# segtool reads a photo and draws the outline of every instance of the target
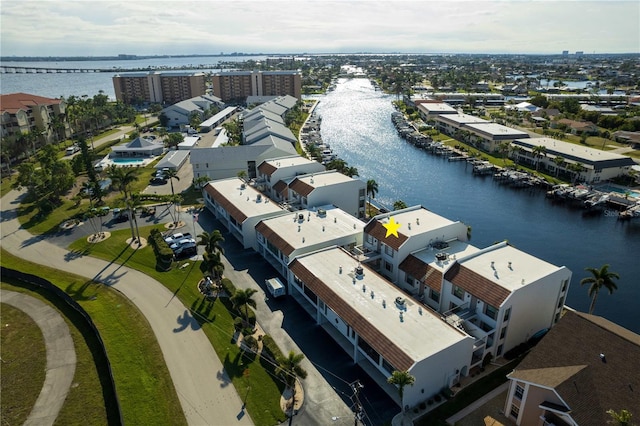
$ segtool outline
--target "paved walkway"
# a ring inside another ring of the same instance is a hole
[[[48,305],[33,297],[21,293],[0,289],[0,300],[22,311],[32,318],[41,330],[43,335],[46,351],[46,373],[42,389],[24,425],[37,425],[42,426],[53,425],[62,407],[67,396],[74,377],[76,365],[76,356],[74,344],[68,326],[60,314]]]
[[[450,425],[454,425],[458,421],[462,419],[501,393],[507,390],[509,386],[510,382],[509,381],[505,383],[494,389],[469,405],[457,413],[447,419],[446,422]]]
[[[47,241],[45,237],[32,235],[20,227],[16,214],[20,192],[12,191],[0,200],[0,215],[2,219],[0,231],[2,247],[19,257],[33,262],[84,276],[113,287],[130,299],[147,319],[158,341],[188,423],[192,425],[214,424],[219,425],[252,424],[248,415],[242,408],[242,402],[226,374],[220,361],[206,336],[188,310],[174,295],[158,282],[143,273],[98,259],[74,254]],[[185,320],[190,324],[184,328]]]

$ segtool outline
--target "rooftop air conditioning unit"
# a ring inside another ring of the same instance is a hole
[[[399,308],[404,310],[406,307],[406,301],[404,298],[400,297],[396,297],[395,302],[396,304]]]
[[[326,210],[324,209],[318,209],[318,211],[317,212],[319,217],[325,217],[326,215]]]
[[[262,200],[262,196],[261,194],[257,194],[256,198],[256,202],[261,202]]]
[[[363,266],[359,265],[355,268],[355,272],[356,276],[361,277],[363,276],[364,272]]]
[[[243,182],[240,186],[240,189],[244,190],[246,188],[246,184],[244,183]]]

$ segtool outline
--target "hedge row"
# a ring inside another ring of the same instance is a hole
[[[262,336],[262,340],[263,346],[262,353],[269,358],[271,361],[276,362],[285,357],[276,343],[270,335],[266,334]]]
[[[164,239],[162,233],[156,228],[151,230],[149,237],[149,242],[153,247],[156,258],[157,264],[156,266],[158,270],[167,270],[171,268],[172,260],[173,262],[174,253]]]

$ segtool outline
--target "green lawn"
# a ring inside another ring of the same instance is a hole
[[[2,361],[2,373],[0,377],[0,389],[2,396],[0,403],[0,420],[2,424],[23,424],[27,418],[39,394],[45,379],[46,353],[43,336],[39,327],[26,313],[8,304],[1,304],[0,317],[1,324],[0,333],[2,344],[0,348],[0,354]],[[2,289],[13,289],[3,284]]]
[[[101,284],[97,284],[75,275],[28,262],[2,250],[2,264],[7,267],[45,277],[75,299],[89,314],[99,330],[110,360],[125,424],[186,424],[183,412],[161,352],[152,330],[144,317],[131,302],[119,293]],[[90,374],[78,371],[74,382],[79,384],[71,393],[79,398],[88,397],[75,402],[72,406],[63,408],[64,420],[59,424],[103,424],[103,421],[91,422],[89,415],[94,411],[93,407],[105,404],[97,399],[103,398],[101,390],[91,393],[92,386],[86,384]],[[56,304],[58,310],[66,309],[63,304]],[[74,314],[68,314],[69,319]]]
[[[110,238],[98,244],[88,244],[84,238],[76,241],[70,245],[69,250],[115,262],[140,271],[159,281],[180,299],[185,306],[189,307],[193,315],[197,318],[223,364],[241,398],[246,400],[246,408],[254,423],[259,426],[269,426],[278,424],[285,420],[285,416],[280,407],[279,402],[284,386],[280,380],[275,377],[273,366],[254,356],[243,355],[237,345],[232,341],[234,332],[233,323],[234,317],[229,311],[228,299],[222,298],[211,301],[205,299],[198,291],[197,284],[202,277],[198,262],[182,261],[180,265],[189,265],[183,268],[175,267],[167,272],[160,272],[155,269],[155,257],[151,246],[135,251],[126,246],[125,240],[130,237],[130,230],[113,231]],[[153,226],[140,228],[140,235],[147,238]]]

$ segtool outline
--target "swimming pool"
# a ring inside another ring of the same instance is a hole
[[[123,165],[139,165],[143,164],[144,160],[145,159],[125,158],[112,158],[111,161],[116,164]]]
[[[640,199],[640,194],[639,192],[634,190],[630,190],[620,187],[612,185],[605,185],[597,187],[598,190],[605,192],[614,192],[620,194],[628,194],[629,197],[636,198]]]

